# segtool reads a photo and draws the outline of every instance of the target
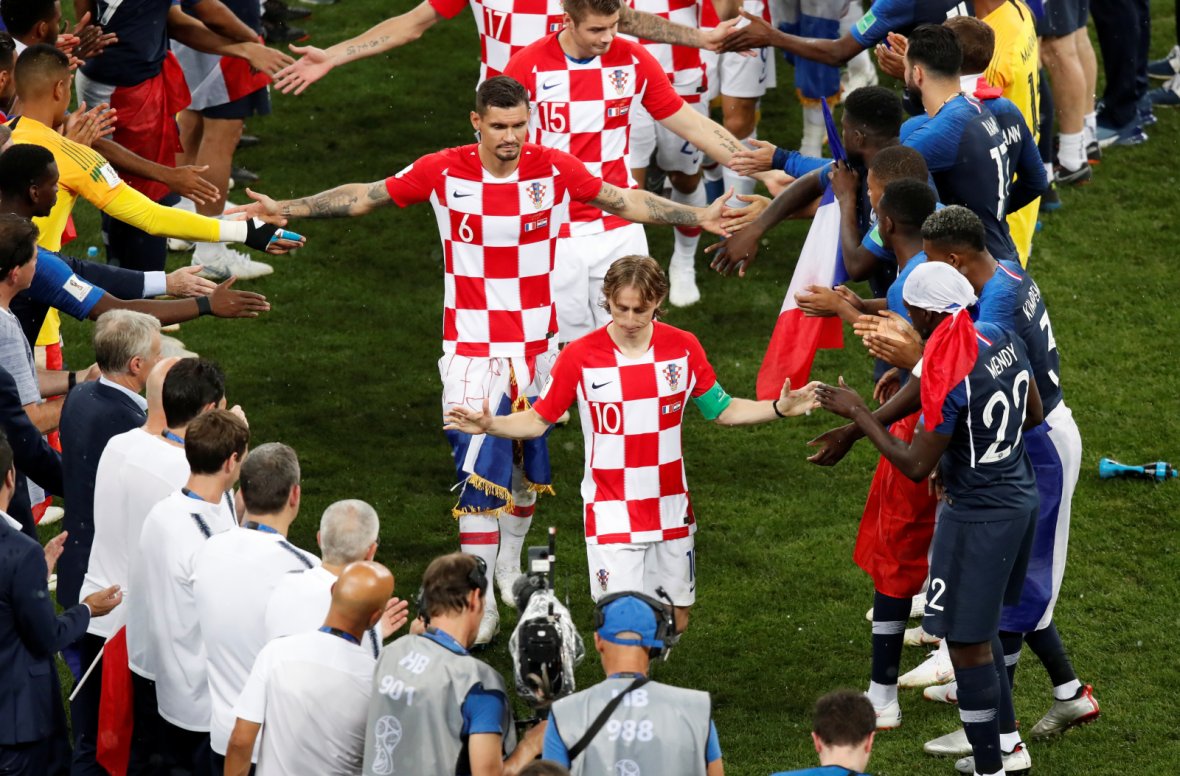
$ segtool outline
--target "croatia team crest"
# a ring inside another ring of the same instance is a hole
[[[681,377],[682,371],[681,367],[674,363],[669,363],[662,371],[670,390],[674,391],[678,389],[679,382]]]
[[[610,573],[604,568],[600,568],[596,573],[596,577],[602,591],[607,591]]]
[[[546,192],[546,187],[542,184],[538,182],[533,182],[527,187],[526,192],[535,209],[542,206]]]
[[[623,95],[627,87],[628,80],[628,76],[627,72],[621,69],[616,69],[610,73],[608,77],[611,84],[619,96]]]

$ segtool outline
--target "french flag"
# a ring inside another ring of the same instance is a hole
[[[772,400],[779,397],[785,380],[789,378],[794,388],[799,388],[809,381],[811,367],[818,349],[837,349],[843,346],[842,321],[837,317],[807,317],[796,303],[795,295],[814,285],[833,287],[847,280],[840,249],[840,208],[830,187],[822,197],[800,255],[757,379],[757,397],[762,400]],[[846,160],[841,141],[826,101],[822,101],[829,144],[836,160]]]

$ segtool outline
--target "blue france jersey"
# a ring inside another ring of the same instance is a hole
[[[943,406],[943,420],[935,431],[952,437],[940,464],[948,501],[956,515],[970,514],[974,520],[1001,520],[1022,517],[1038,503],[1034,473],[1023,442],[1022,428],[1026,414],[1031,375],[1031,366],[1024,345],[1015,334],[995,324],[976,323],[979,354],[972,371],[948,395]]]
[[[907,322],[912,322],[904,303],[903,291],[906,280],[916,267],[926,262],[927,258],[924,251],[920,251],[909,259],[904,266],[900,269],[896,279],[887,291],[886,298],[887,308],[905,318]]]
[[[1060,362],[1047,311],[1037,283],[1014,261],[1003,261],[998,263],[995,275],[985,286],[980,294],[978,320],[993,323],[1015,332],[1024,344],[1027,351],[1046,416],[1064,400],[1060,382]]]
[[[936,184],[941,201],[948,205],[962,205],[973,211],[984,223],[988,250],[999,259],[1018,259],[1005,219],[1008,210],[1020,209],[1009,199],[1013,175],[1018,170],[1022,175],[1021,191],[1035,192],[1034,197],[1048,184],[1038,156],[1032,164],[1036,149],[1028,129],[1021,118],[1015,127],[1007,107],[1013,105],[1006,100],[989,101],[989,105],[998,103],[999,117],[988,107],[973,98],[960,94],[952,99],[931,119],[924,115],[912,118],[903,125],[900,135],[902,143],[919,151],[925,159]],[[1019,205],[1030,203],[1031,197]]]
[[[851,36],[866,49],[884,41],[889,32],[908,34],[916,27],[924,23],[941,24],[948,18],[974,15],[974,0],[876,0],[860,20],[850,31]]]

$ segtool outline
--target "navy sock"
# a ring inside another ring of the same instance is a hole
[[[1014,679],[1024,640],[1023,634],[1015,632],[1000,631],[999,637],[1003,650],[1006,671],[1010,688],[1014,688]]]
[[[1000,692],[999,677],[993,663],[969,668],[956,667],[955,673],[958,686],[958,700],[960,717],[975,758],[975,773],[992,774],[999,772],[1003,768],[1000,746],[1000,734],[997,710]]]
[[[1056,628],[1055,623],[1051,622],[1046,628],[1026,634],[1025,640],[1028,645],[1044,665],[1054,687],[1058,687],[1077,680],[1076,674]]]
[[[911,598],[895,598],[875,591],[872,633],[872,663],[871,678],[873,682],[883,685],[893,685],[897,683],[907,621],[911,606]]]
[[[1000,639],[997,635],[992,641],[993,661],[997,675],[999,686],[998,704],[997,705],[999,730],[1001,734],[1016,732],[1017,728],[1011,690],[1003,647]]]

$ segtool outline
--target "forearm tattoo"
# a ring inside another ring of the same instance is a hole
[[[619,24],[620,31],[642,39],[671,44],[699,48],[702,44],[700,32],[695,29],[676,24],[653,14],[635,11],[625,4],[620,7],[621,14]]]
[[[387,35],[383,35],[376,38],[373,38],[360,43],[348,45],[345,49],[345,55],[348,57],[358,56],[381,48],[392,39],[392,36]]]
[[[678,204],[652,194],[644,192],[643,200],[651,222],[665,224],[685,226],[695,226],[699,224],[696,210]]]
[[[311,196],[283,203],[281,213],[284,217],[305,218],[326,218],[356,215],[366,212],[372,204],[388,199],[388,193],[382,180],[369,185],[350,184]]]
[[[625,208],[626,204],[626,200],[622,191],[612,185],[604,183],[599,194],[591,203],[596,206],[609,212],[617,214]]]

